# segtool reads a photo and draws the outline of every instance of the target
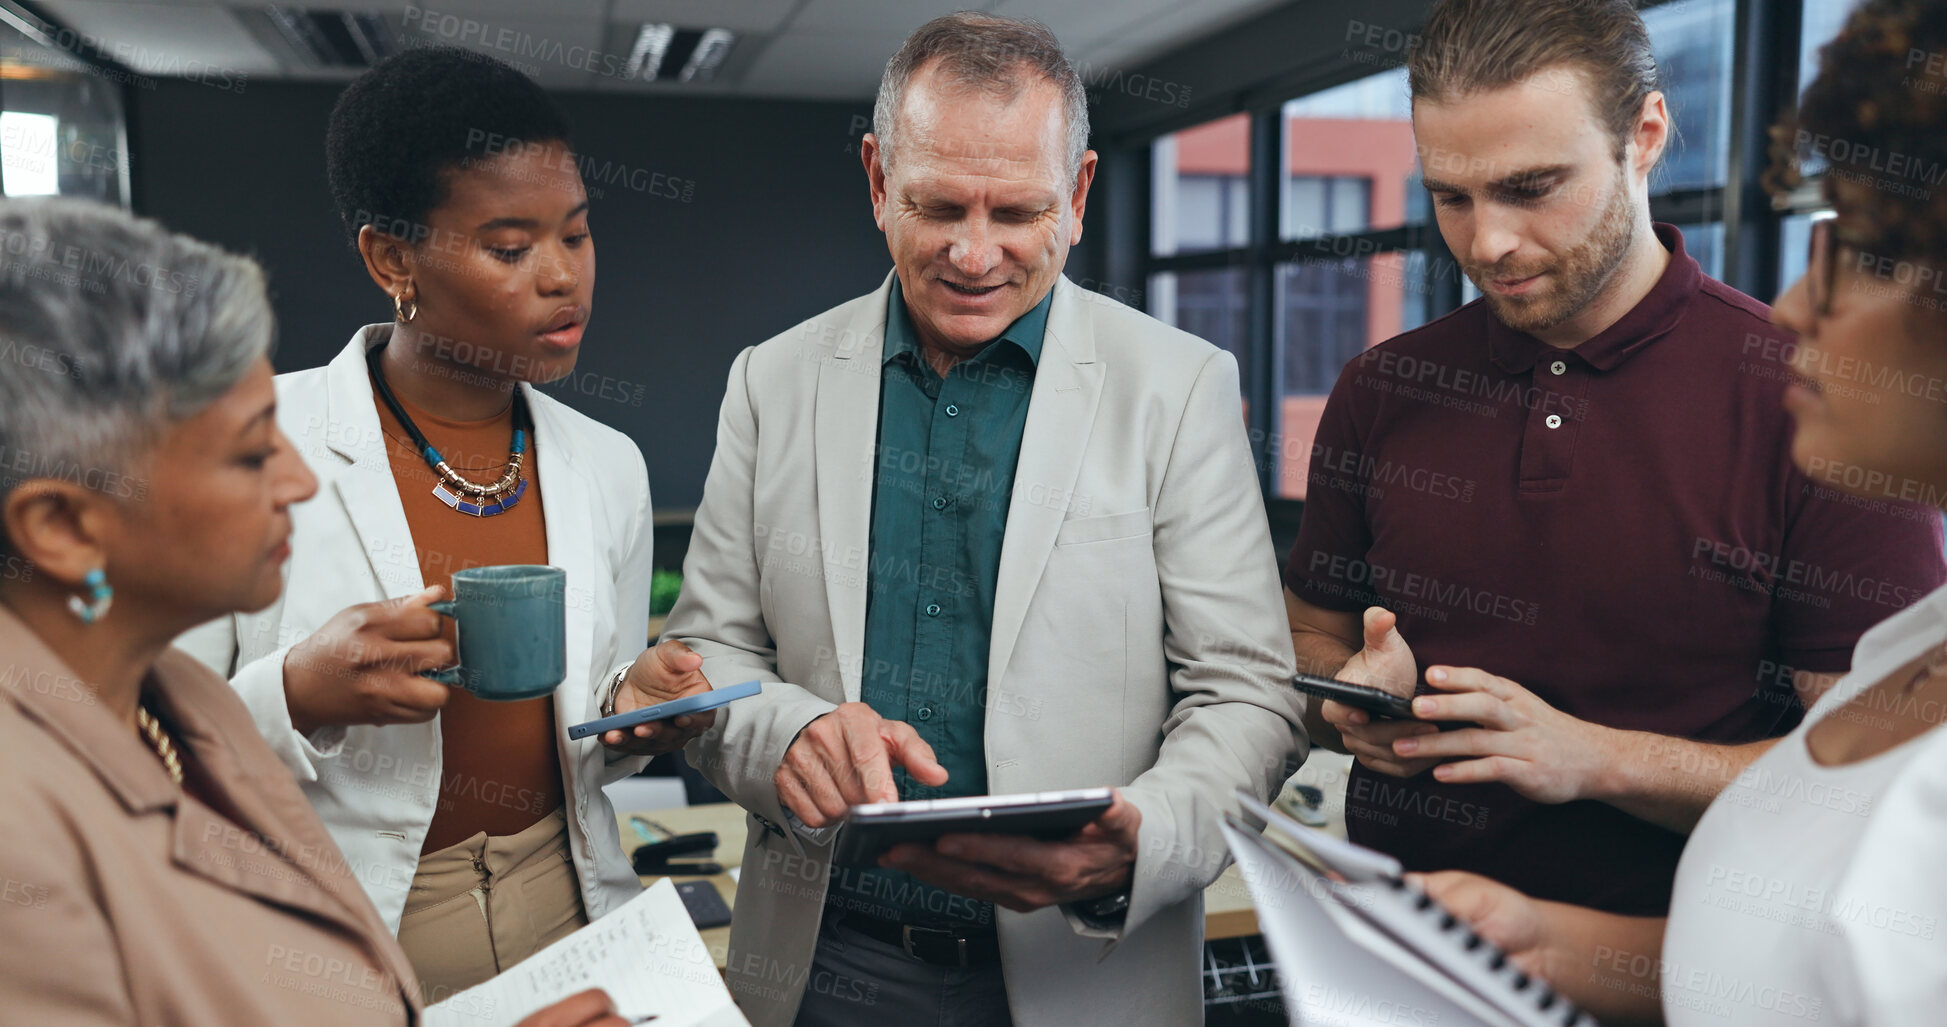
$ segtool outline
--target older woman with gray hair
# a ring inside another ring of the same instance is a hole
[[[0,555],[0,824],[0,988],[9,1022],[45,1024],[404,1024],[416,1019],[421,1002],[411,966],[322,825],[227,683],[168,644],[185,629],[214,617],[267,606],[278,597],[293,505],[313,495],[317,482],[276,426],[270,352],[275,326],[256,264],[107,207],[59,200],[0,202]],[[601,992],[587,992],[529,1018],[522,1027],[616,1022]]]

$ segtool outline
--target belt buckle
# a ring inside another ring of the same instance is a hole
[[[916,928],[911,925],[901,925],[901,940],[903,950],[909,957],[922,962],[934,962],[920,955],[916,950],[916,931],[922,931],[930,935],[946,935],[954,942],[958,968],[964,969],[969,967],[967,939],[953,936],[949,931],[926,928]]]

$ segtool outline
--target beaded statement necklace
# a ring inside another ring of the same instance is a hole
[[[532,428],[532,421],[522,392],[517,385],[513,395],[513,434],[507,472],[498,480],[488,485],[477,484],[463,477],[451,467],[410,418],[387,385],[380,365],[385,346],[375,346],[368,353],[368,366],[379,396],[407,431],[422,457],[440,479],[432,494],[460,513],[477,517],[495,516],[514,507],[525,494],[527,482],[521,474],[528,435]]]

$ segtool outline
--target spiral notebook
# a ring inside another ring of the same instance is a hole
[[[1519,971],[1503,953],[1406,880],[1397,860],[1297,823],[1249,795],[1240,792],[1243,814],[1226,813],[1223,830],[1253,897],[1261,930],[1280,973],[1288,1016],[1295,1027],[1394,1027],[1401,1024],[1487,1024],[1499,1027],[1595,1027],[1595,1020],[1539,981]]]

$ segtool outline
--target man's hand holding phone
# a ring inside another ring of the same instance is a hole
[[[1441,762],[1439,758],[1406,759],[1393,752],[1395,740],[1438,732],[1438,726],[1423,721],[1382,719],[1341,703],[1326,699],[1320,707],[1320,716],[1339,731],[1346,750],[1367,768],[1397,777],[1413,777]],[[1377,606],[1366,609],[1363,618],[1364,645],[1334,676],[1344,681],[1367,685],[1408,697],[1414,694],[1418,673],[1415,657],[1397,629],[1397,616],[1393,612]]]

